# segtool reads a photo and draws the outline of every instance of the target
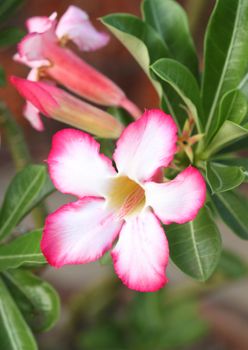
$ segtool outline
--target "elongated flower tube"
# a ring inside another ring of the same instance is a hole
[[[123,128],[122,124],[108,113],[80,100],[61,89],[43,82],[35,82],[13,76],[10,79],[11,83],[15,86],[21,95],[31,103],[25,108],[36,108],[38,112],[40,112],[47,116],[70,125],[87,131],[97,136],[105,138],[116,138],[120,135]],[[37,123],[42,123],[39,115],[35,117],[38,118]]]
[[[18,54],[14,56],[16,60],[32,67],[36,61],[36,68],[39,76],[49,77],[79,95],[91,101],[101,105],[110,106],[119,106],[124,108],[135,118],[140,117],[141,113],[139,109],[128,99],[123,91],[114,83],[108,78],[85,62],[70,50],[64,47],[65,43],[71,39],[82,51],[90,51],[95,50],[107,44],[109,38],[107,34],[96,31],[90,22],[86,13],[75,6],[70,6],[57,25],[54,13],[51,17],[36,17],[32,18],[27,21],[27,27],[30,33],[25,36],[18,46]]]
[[[68,264],[82,264],[97,260],[107,251],[111,249],[115,271],[125,285],[134,290],[145,292],[155,291],[163,287],[167,281],[165,270],[168,263],[169,254],[168,243],[164,232],[161,223],[168,224],[175,222],[180,224],[193,220],[204,203],[206,195],[206,188],[204,180],[200,172],[195,168],[191,166],[184,170],[171,181],[160,183],[154,181],[158,170],[169,165],[172,160],[176,150],[177,128],[172,118],[159,110],[151,110],[144,113],[142,117],[128,126],[123,132],[117,143],[113,158],[117,169],[112,166],[112,162],[105,156],[99,153],[100,145],[91,137],[83,132],[71,129],[63,130],[54,135],[51,150],[47,161],[50,176],[54,184],[59,191],[77,196],[78,200],[63,206],[48,216],[46,220],[41,243],[41,249],[47,260],[52,266],[59,267]]]

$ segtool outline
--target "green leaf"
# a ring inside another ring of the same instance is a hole
[[[247,136],[239,140],[228,145],[222,149],[221,149],[220,153],[227,153],[236,152],[241,150],[245,150],[248,149],[248,134]]]
[[[12,15],[24,2],[24,0],[1,0],[0,5],[0,27],[8,18],[8,17]]]
[[[175,264],[185,273],[194,278],[201,281],[206,281],[213,273],[219,261],[221,250],[221,239],[218,228],[206,208],[202,208],[198,214],[195,220],[185,224],[179,225],[175,224],[171,225],[166,228],[166,234],[169,241],[170,252],[170,256]]]
[[[240,90],[236,89],[228,92],[222,97],[219,110],[218,117],[215,121],[211,126],[208,135],[208,139],[218,131],[221,126],[226,121],[224,120],[229,120],[239,125],[240,125],[246,116],[248,108],[246,98],[244,94]]]
[[[168,83],[176,92],[181,98],[190,112],[194,119],[196,123],[198,130],[201,131],[201,124],[200,117],[202,112],[201,107],[200,92],[196,80],[188,69],[178,62],[174,60],[166,58],[164,58],[155,62],[151,67],[152,71],[156,74],[160,81]],[[180,124],[182,127],[182,120]]]
[[[144,0],[142,7],[144,20],[149,24],[158,32],[163,39],[169,49],[171,56],[172,57],[184,65],[198,78],[198,61],[196,52],[189,28],[187,16],[182,7],[176,2],[172,0]]]
[[[226,120],[221,127],[218,132],[210,143],[209,145],[205,146],[204,156],[202,156],[206,159],[219,151],[229,145],[236,142],[237,141],[248,136],[248,128],[243,126],[241,126],[230,121]]]
[[[223,250],[220,261],[218,267],[217,272],[222,274],[225,277],[231,279],[236,279],[244,277],[246,277],[248,272],[248,267],[247,263],[243,261],[240,257],[232,252],[225,250]]]
[[[10,270],[4,273],[5,280],[10,292],[26,320],[34,331],[47,331],[57,322],[60,312],[60,304],[58,295],[52,286],[30,272],[24,270],[18,269],[16,270]]]
[[[140,65],[147,75],[160,95],[161,95],[161,86],[150,76],[149,66],[158,59],[162,57],[168,57],[169,53],[168,49],[163,41],[160,37],[158,33],[150,26],[143,22],[142,20],[135,16],[127,14],[120,14],[112,14],[101,18],[102,23],[106,26],[129,51]]]
[[[46,167],[42,165],[29,165],[17,174],[11,182],[7,191],[5,195],[4,201],[0,213],[0,240],[7,236],[29,210],[31,210],[33,206],[42,191],[42,186],[46,183],[47,179],[47,174]]]
[[[245,180],[246,176],[244,172],[241,167],[237,166],[230,166],[222,164],[219,164],[215,162],[208,162],[206,169],[206,176],[208,183],[211,188],[213,194],[228,191],[237,187]]]
[[[24,31],[20,29],[15,27],[10,27],[12,28],[3,29],[5,30],[0,31],[0,47],[5,47],[9,46],[14,45],[20,41],[23,37],[25,34],[25,32]]]
[[[205,122],[207,132],[218,116],[218,109],[221,99],[226,92],[237,88],[247,70],[248,44],[248,4],[247,0],[218,0],[210,19],[206,33],[204,54],[205,68],[203,74],[203,84],[202,88],[203,104],[206,118]]]
[[[40,243],[42,234],[42,230],[37,230],[22,235],[9,243],[4,245],[0,245],[0,272],[7,269],[11,269],[19,267],[24,264],[27,265],[38,265],[45,264],[46,261],[40,249]]]
[[[0,87],[4,86],[6,83],[6,79],[5,72],[2,66],[0,66]]]
[[[220,157],[220,156],[215,158],[214,160],[217,162],[225,165],[234,166],[241,168],[246,177],[248,176],[248,158],[239,158],[235,156],[235,158],[230,158],[230,157],[225,155],[225,156]]]
[[[222,220],[226,223],[226,225],[230,227],[233,232],[243,239],[248,239],[248,199],[236,192],[232,191],[227,192],[215,194],[212,198],[214,203]]]
[[[6,350],[34,350],[38,349],[30,328],[27,325],[15,303],[9,293],[2,279],[0,278],[0,335],[0,339],[1,349]]]

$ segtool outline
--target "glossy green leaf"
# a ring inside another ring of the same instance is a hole
[[[221,153],[227,153],[236,152],[242,150],[247,150],[248,148],[248,135],[244,137],[243,137],[237,141],[232,142],[230,145],[224,146],[223,150],[222,148],[220,152]]]
[[[214,203],[222,220],[230,227],[233,232],[243,239],[248,239],[248,199],[236,192],[232,191],[227,192],[215,194],[212,198]]]
[[[36,201],[40,194],[43,190],[42,188],[45,184],[47,180],[47,174],[46,167],[42,165],[29,165],[17,174],[11,182],[7,191],[5,195],[4,201],[0,213],[0,239],[2,239],[12,232],[11,231],[19,222],[28,211],[32,209],[33,205]]]
[[[1,349],[6,350],[38,350],[35,340],[30,329],[26,323],[22,315],[11,296],[2,279],[0,277],[0,339]]]
[[[161,37],[152,27],[145,23],[137,17],[125,14],[111,14],[113,15],[106,16],[102,18],[102,23],[106,25],[109,30],[114,34],[129,51],[137,61],[141,67],[145,72],[151,81],[160,97],[162,98],[163,104],[163,109],[168,113],[173,116],[176,121],[180,119],[186,118],[186,114],[181,105],[181,100],[178,95],[171,86],[165,83],[165,89],[163,91],[161,86],[150,69],[150,65],[160,58],[165,57],[169,57],[169,51]],[[180,130],[179,121],[178,126]]]
[[[234,279],[243,278],[241,277],[246,277],[248,273],[248,263],[243,260],[236,254],[232,252],[225,250],[223,250],[221,256],[217,271],[217,272],[222,274],[225,278]]]
[[[15,301],[22,313],[24,317],[33,330],[38,331],[45,331],[50,329],[58,320],[60,312],[60,304],[58,294],[51,285],[28,271],[17,269],[15,270],[11,270],[4,272],[5,281]]]
[[[240,158],[235,156],[235,158],[230,158],[226,156],[225,157],[219,158],[215,158],[215,159],[217,162],[225,165],[234,166],[241,168],[243,172],[244,172],[247,177],[248,173],[248,158]]]
[[[221,250],[221,239],[218,228],[206,208],[202,208],[198,214],[195,220],[185,224],[180,225],[174,224],[166,227],[166,234],[169,241],[170,252],[170,256],[175,264],[185,273],[194,278],[201,281],[207,280],[213,273],[219,261]]]
[[[9,243],[0,246],[0,271],[16,268],[22,265],[38,265],[45,264],[46,261],[40,249],[40,243],[42,234],[42,230],[37,230],[22,235],[15,239]]]
[[[2,66],[0,66],[0,87],[4,86],[6,83],[6,79],[5,72]]]
[[[247,68],[248,46],[248,4],[247,0],[218,0],[210,19],[206,33],[204,54],[205,66],[203,77],[202,96],[203,94],[203,106],[205,111],[206,121],[206,129],[209,130],[212,123],[213,124],[218,116],[218,109],[221,99],[226,92],[237,88],[246,72]]]
[[[25,34],[25,32],[24,31],[19,29],[20,28],[12,27],[11,28],[5,29],[1,31],[0,32],[0,47],[5,47],[17,44],[23,37]]]
[[[208,139],[218,131],[221,126],[226,121],[224,120],[229,120],[239,125],[240,125],[246,116],[248,109],[247,101],[245,96],[240,90],[236,89],[228,92],[222,97],[219,110],[218,117],[211,125],[208,135]]]
[[[144,20],[154,28],[161,36],[169,49],[171,56],[172,57],[184,65],[198,78],[198,61],[196,52],[189,28],[187,15],[181,6],[176,1],[170,0],[144,0],[142,7]]]
[[[246,176],[244,172],[241,167],[237,166],[230,166],[213,162],[208,162],[206,169],[206,177],[209,185],[213,193],[218,193],[228,191],[237,187],[245,180]]]
[[[210,143],[210,144],[205,147],[205,157],[207,158],[216,153],[227,146],[239,140],[248,136],[248,128],[246,127],[241,126],[230,121],[226,120],[221,127],[218,132]]]
[[[120,14],[112,14],[101,18],[102,23],[106,26],[129,51],[140,65],[150,79],[160,96],[161,94],[161,87],[151,76],[149,69],[150,65],[158,59],[162,57],[168,57],[169,51],[166,45],[157,32],[153,28],[142,21],[142,20],[135,16],[127,14]]]
[[[13,12],[15,12],[17,8],[21,6],[24,2],[24,0],[1,0],[0,3],[0,27],[2,23],[7,20],[9,16],[13,14]]]
[[[201,124],[200,117],[202,113],[201,106],[200,94],[198,86],[196,81],[194,77],[188,69],[178,62],[171,59],[166,58],[156,61],[151,67],[152,71],[156,74],[160,81],[168,83],[176,92],[181,98],[190,112],[190,114],[194,117],[198,130],[201,131]]]

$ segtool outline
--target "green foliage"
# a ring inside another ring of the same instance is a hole
[[[22,315],[6,286],[0,277],[0,296],[1,294],[0,303],[0,341],[2,349],[15,350],[34,350],[38,349],[35,341],[31,331],[24,319]]]
[[[36,332],[47,331],[55,324],[59,317],[60,309],[59,299],[56,291],[46,282],[29,271],[18,269],[9,270],[4,273],[4,279],[12,296],[30,327]]]
[[[0,87],[4,86],[6,83],[6,78],[4,70],[2,66],[0,66]]]
[[[40,250],[40,243],[42,234],[42,230],[38,230],[24,234],[13,240],[10,243],[0,246],[0,272],[9,269],[14,269],[19,267],[23,265],[30,265],[34,266],[39,265],[46,263],[46,261],[43,255]]]
[[[213,194],[228,191],[237,187],[244,181],[246,176],[244,171],[242,167],[238,166],[230,166],[213,162],[208,162],[206,169],[207,170],[206,174],[206,178],[211,189]]]
[[[189,29],[187,16],[183,9],[176,1],[170,0],[144,0],[143,2],[142,9],[144,21],[149,24],[158,32],[168,48],[170,53],[170,56],[184,65],[198,78],[198,61],[193,41]]]
[[[173,224],[166,227],[166,232],[170,248],[170,256],[174,263],[184,272],[190,276],[201,281],[206,281],[211,276],[217,265],[221,254],[221,240],[219,231],[214,221],[206,208],[202,208],[194,221],[181,225]]]
[[[233,191],[227,191],[229,192],[219,193],[213,196],[213,201],[217,209],[219,214],[222,219],[230,228],[233,232],[243,239],[248,239],[248,214],[247,216],[248,208],[248,201],[246,197],[242,196],[238,193]]]
[[[3,242],[0,246],[0,293],[1,297],[0,306],[0,344],[3,349],[24,350],[28,349],[32,350],[37,348],[31,329],[37,332],[45,331],[51,328],[55,323],[59,316],[59,300],[56,292],[50,285],[29,271],[18,269],[22,266],[33,268],[44,265],[46,261],[40,249],[40,243],[42,230],[36,230],[31,232],[19,235],[7,242]],[[30,165],[25,168],[16,174],[9,186],[5,195],[0,213],[0,227],[1,239],[9,238],[17,224],[36,206],[48,196],[54,189],[48,177],[46,167],[42,165]]]
[[[42,165],[29,165],[17,174],[11,183],[6,193],[0,213],[0,239],[2,239],[9,235],[14,228],[27,213],[50,193],[51,193],[51,187],[46,183],[49,183],[46,167]]]
[[[168,83],[176,92],[181,98],[188,110],[190,114],[194,119],[200,133],[202,128],[201,125],[201,116],[202,112],[199,88],[196,81],[194,77],[187,68],[175,60],[169,59],[164,58],[157,61],[151,66],[152,71],[156,74],[160,81]],[[179,126],[183,127],[185,120],[178,120]]]
[[[1,31],[0,32],[0,48],[5,47],[7,47],[16,44],[22,39],[25,34],[25,32],[16,27],[13,27],[5,29]]]

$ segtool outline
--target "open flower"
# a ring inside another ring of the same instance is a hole
[[[105,33],[100,32],[95,29],[89,20],[88,15],[80,9],[71,5],[65,13],[57,23],[55,13],[48,17],[33,17],[28,20],[26,24],[29,32],[18,45],[18,52],[14,57],[15,60],[29,66],[33,70],[28,78],[35,81],[41,78],[52,79],[77,94],[91,101],[101,105],[112,106],[119,106],[125,108],[133,117],[138,118],[141,114],[139,109],[128,99],[123,91],[113,82],[88,64],[70,50],[64,47],[68,40],[73,41],[81,51],[92,51],[100,48],[106,45],[109,40],[109,36]],[[38,122],[37,110],[28,104],[24,111],[24,116],[34,125],[38,126],[37,129],[41,130],[42,128]]]
[[[61,89],[45,82],[35,82],[13,76],[11,76],[10,80],[22,96],[27,100],[26,109],[31,108],[28,112],[34,116],[31,122],[35,128],[44,127],[39,114],[40,112],[47,116],[70,125],[84,130],[102,138],[115,138],[119,137],[123,128],[122,124],[110,114],[75,97]]]
[[[113,158],[117,169],[116,171],[110,160],[99,152],[100,145],[87,134],[77,130],[67,129],[58,132],[53,139],[51,151],[48,158],[48,166],[51,179],[59,191],[77,196],[78,200],[63,206],[47,217],[41,244],[41,248],[49,263],[57,268],[67,264],[80,264],[98,260],[108,249],[109,251],[119,235],[118,241],[111,252],[116,273],[129,288],[143,292],[155,291],[164,286],[167,281],[165,270],[168,262],[169,252],[167,240],[160,222],[167,224],[174,222],[183,223],[193,220],[204,203],[206,194],[206,188],[204,180],[200,172],[191,166],[180,173],[174,180],[163,183],[155,183],[154,176],[158,170],[169,165],[176,150],[177,128],[172,118],[159,110],[151,110],[144,113],[142,117],[128,126],[123,132],[117,143]]]

